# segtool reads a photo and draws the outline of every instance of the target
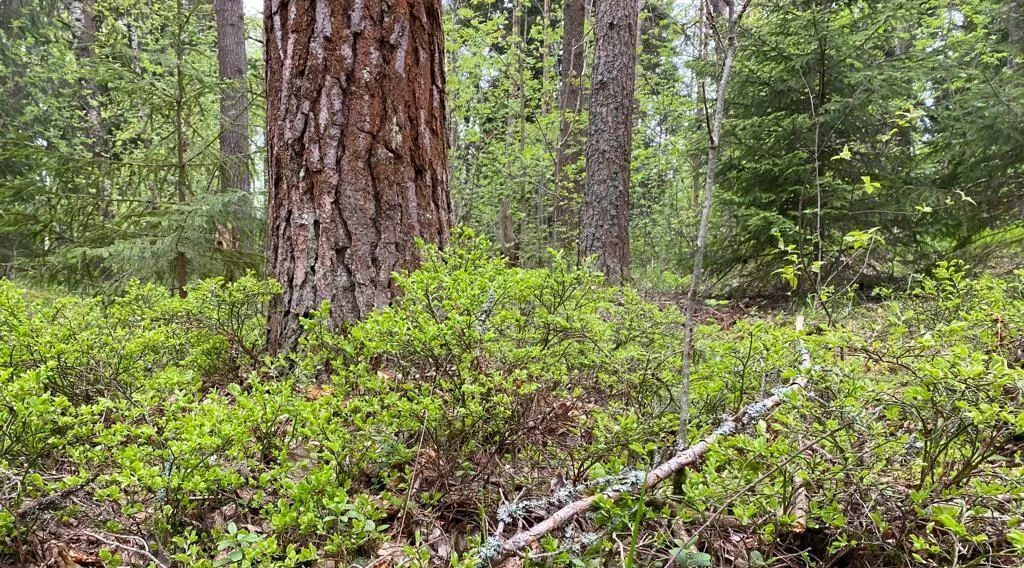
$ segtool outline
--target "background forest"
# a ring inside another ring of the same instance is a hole
[[[717,202],[708,243],[709,288],[734,295],[778,292],[792,286],[811,291],[819,281],[875,283],[921,270],[938,260],[956,258],[1003,267],[1019,251],[1022,204],[1022,77],[1016,70],[1024,45],[1024,16],[1018,2],[762,2],[744,20],[724,129]],[[193,279],[262,269],[264,189],[262,34],[252,13],[244,34],[221,48],[210,2],[4,2],[1,171],[0,262],[6,275],[80,289],[121,289],[132,277],[176,288]],[[548,247],[575,249],[593,52],[590,19],[580,19],[579,65],[567,65],[561,4],[445,3],[451,183],[456,222],[488,235],[524,266],[543,265]],[[700,3],[649,1],[640,8],[629,220],[633,268],[639,283],[666,290],[679,289],[690,272],[698,224],[715,80],[714,31],[702,23]],[[225,53],[246,53],[244,73],[217,68]],[[225,153],[218,143],[224,131],[243,133],[242,144]],[[851,259],[853,247],[869,240],[870,258]],[[245,98],[221,120],[222,98]],[[174,268],[183,254],[188,270]]]
[[[0,566],[210,568],[502,566],[1011,567],[1024,559],[1024,1],[936,0],[308,0],[0,0]]]

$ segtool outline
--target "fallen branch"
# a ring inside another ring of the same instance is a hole
[[[49,509],[57,505],[72,495],[82,490],[89,484],[96,479],[97,474],[92,474],[89,478],[77,484],[65,488],[59,491],[38,499],[24,503],[21,507],[14,512],[14,517],[16,521],[22,521],[35,514]]]
[[[806,479],[799,472],[793,475],[792,489],[793,487],[793,497],[791,506],[789,508],[788,512],[794,519],[792,523],[792,529],[794,533],[803,533],[806,529],[810,502]]]
[[[619,484],[605,490],[569,503],[539,523],[504,540],[494,536],[488,540],[480,550],[480,558],[485,563],[496,564],[532,545],[545,535],[568,524],[572,519],[593,509],[599,499],[615,500],[624,494],[631,493],[641,488],[652,489],[679,471],[697,462],[719,440],[744,430],[772,412],[783,403],[786,394],[804,388],[807,381],[807,372],[811,366],[809,353],[801,348],[801,371],[796,380],[789,385],[775,389],[772,396],[746,407],[733,417],[724,421],[721,425],[694,445],[678,452],[670,459],[651,470],[634,484]],[[799,320],[798,329],[802,327]]]
[[[162,562],[149,551],[144,539],[139,538],[145,548],[145,550],[128,545],[123,544],[115,540],[106,538],[93,532],[83,531],[84,534],[98,541],[110,546],[145,557],[154,563],[159,568],[167,568],[167,564]]]

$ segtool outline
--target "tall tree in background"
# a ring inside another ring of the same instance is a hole
[[[188,43],[186,29],[189,18],[185,15],[190,13],[183,0],[175,0],[174,32],[172,41],[174,56],[174,76],[175,82],[173,119],[175,162],[174,166],[175,176],[175,195],[178,207],[184,208],[189,200],[189,170],[188,166],[189,136],[191,130],[186,75],[186,62]],[[175,243],[175,254],[172,263],[172,287],[180,296],[185,297],[189,274],[189,256],[185,249],[184,226],[177,228],[178,236]]]
[[[630,182],[638,12],[637,0],[600,0],[595,7],[595,56],[590,107],[590,119],[586,157],[586,183],[581,217],[579,254],[581,258],[595,256],[594,267],[604,273],[610,283],[617,284],[630,279],[629,230],[629,186]]]
[[[446,147],[441,0],[266,0],[265,11],[269,183],[268,226],[268,272],[281,283],[285,291],[273,303],[269,320],[269,347],[276,352],[289,349],[300,335],[300,319],[330,300],[330,324],[335,327],[361,319],[374,309],[388,303],[393,293],[391,274],[417,265],[416,238],[443,245],[448,239],[451,220]]]
[[[1006,67],[1011,74],[1016,75],[1022,58],[1024,58],[1024,0],[1011,0],[1007,7],[1007,20],[1009,51],[1009,56]],[[1017,197],[1019,217],[1024,218],[1024,194]],[[1014,113],[1019,119],[1020,113]],[[1018,120],[1018,125],[1022,121]]]
[[[71,0],[69,4],[71,30],[74,53],[80,66],[89,69],[95,56],[96,25],[94,0]],[[93,165],[98,167],[102,160],[106,143],[99,100],[99,90],[96,80],[87,72],[81,80],[83,93],[82,98],[82,106],[84,111],[86,136],[88,141],[88,148],[94,160]],[[110,218],[109,187],[105,180],[98,184],[97,195],[97,204],[103,218]]]
[[[1007,23],[1010,54],[1009,67],[1014,68],[1019,64],[1019,60],[1024,53],[1024,0],[1010,0],[1007,6]]]
[[[218,144],[221,128],[219,101],[221,95],[212,2],[164,0],[127,4],[118,0],[15,0],[17,21],[0,31],[0,99],[5,101],[0,114],[0,261],[20,275],[70,287],[115,290],[133,279],[164,283],[180,292],[189,280],[233,273],[255,266],[256,255],[229,254],[216,246],[211,228],[224,221],[229,200],[215,183],[222,157]],[[6,1],[1,12],[11,14]]]
[[[582,82],[586,52],[584,48],[585,10],[584,0],[564,0],[563,17],[562,55],[560,68],[559,119],[560,124],[556,150],[554,184],[556,200],[554,211],[554,244],[566,245],[573,232],[572,227],[579,217],[572,212],[578,199],[579,187],[578,181],[571,177],[567,170],[579,161],[581,144],[580,129],[574,120],[581,107],[583,90]]]
[[[217,51],[219,74],[222,84],[220,98],[220,126],[219,143],[221,154],[220,189],[224,192],[237,192],[241,195],[232,200],[237,206],[231,208],[234,226],[220,228],[219,241],[227,248],[234,249],[251,246],[251,239],[244,234],[251,211],[250,203],[251,181],[249,167],[249,104],[247,82],[247,63],[245,39],[244,0],[215,0],[214,4],[217,32]]]
[[[0,30],[6,31],[18,16],[20,12],[21,3],[17,0],[0,0]]]
[[[757,0],[757,17],[745,18],[729,94],[731,100],[702,269],[715,294],[746,295],[793,287],[843,290],[856,280],[868,286],[953,255],[997,265],[1024,212],[1024,181],[1020,113],[1024,82],[1019,63],[1024,40],[1021,0],[933,2],[910,0],[821,1]],[[0,0],[0,261],[0,272],[69,288],[114,291],[133,279],[164,283],[177,290],[196,279],[234,274],[267,261],[246,251],[263,250],[262,231],[253,231],[251,244],[231,251],[223,239],[237,196],[230,177],[247,173],[226,159],[220,144],[231,88],[241,84],[220,78],[214,0]],[[545,264],[548,246],[575,248],[580,218],[576,184],[584,185],[576,138],[586,130],[587,112],[574,113],[575,66],[584,65],[579,107],[589,108],[594,37],[607,46],[606,30],[584,36],[586,60],[573,58],[573,40],[560,37],[573,34],[577,3],[548,2],[521,3],[513,19],[513,2],[457,0],[444,5],[450,69],[446,77],[451,139],[451,193],[462,223],[509,245],[525,267]],[[708,137],[720,57],[699,57],[705,43],[723,49],[725,30],[693,34],[697,2],[711,11],[724,0],[645,0],[639,11],[629,196],[629,252],[634,278],[663,290],[688,286],[704,187]],[[263,152],[264,93],[249,90],[250,154]],[[563,239],[552,231],[552,214],[568,205]],[[618,141],[619,135],[595,125],[594,144]],[[707,78],[708,113],[697,95],[699,83],[688,78]],[[253,217],[261,217],[266,201],[253,186]],[[315,106],[328,99],[314,92],[295,96]],[[866,230],[878,235],[865,247],[855,245]],[[265,162],[251,157],[252,184]],[[246,42],[250,55],[262,50],[263,42]],[[608,183],[608,175],[591,175],[594,184]]]

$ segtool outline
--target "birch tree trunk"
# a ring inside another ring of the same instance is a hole
[[[285,292],[273,301],[268,324],[269,347],[275,352],[291,349],[301,332],[299,320],[329,300],[332,329],[366,317],[373,309],[388,304],[394,292],[391,274],[417,265],[416,238],[437,244],[447,243],[451,220],[446,147],[441,0],[266,0],[264,9],[266,44],[269,185],[268,226],[268,272],[282,284]]]
[[[629,229],[628,225],[630,169],[633,121],[638,14],[637,0],[598,0],[596,7],[595,27],[596,45],[590,109],[590,121],[586,154],[586,185],[580,223],[580,259],[594,257],[594,268],[604,273],[609,283],[618,284],[630,280]]]
[[[744,0],[739,6],[733,1],[728,1],[713,7],[715,26],[725,15],[727,28],[727,34],[722,66],[716,89],[716,99],[709,137],[707,168],[700,221],[694,255],[694,264],[685,307],[684,344],[682,363],[682,383],[679,396],[680,418],[678,440],[681,447],[688,444],[689,397],[694,328],[694,313],[696,304],[699,300],[699,290],[701,285],[703,258],[706,249],[720,149],[722,124],[725,117],[725,97],[737,50],[737,35],[740,21],[749,6],[750,0]]]

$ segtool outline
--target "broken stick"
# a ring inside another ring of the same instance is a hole
[[[648,489],[655,487],[678,471],[695,463],[720,439],[742,431],[771,413],[783,403],[786,394],[804,388],[807,382],[807,375],[811,365],[809,353],[801,346],[800,374],[792,384],[774,389],[772,396],[747,406],[732,418],[726,420],[717,428],[694,445],[677,452],[672,458],[649,471],[639,484],[634,487],[624,488],[620,485],[569,503],[539,523],[504,540],[494,536],[488,540],[480,550],[480,559],[486,564],[494,565],[516,554],[535,543],[543,536],[567,524],[576,517],[591,510],[599,499],[614,500],[624,494],[641,487]],[[797,330],[802,329],[802,316],[797,323]]]

